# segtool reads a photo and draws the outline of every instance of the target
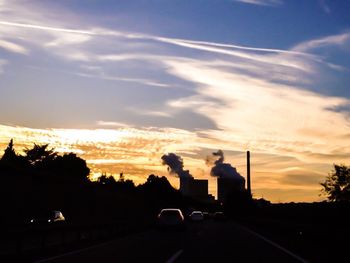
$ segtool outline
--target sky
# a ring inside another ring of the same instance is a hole
[[[174,186],[178,188],[178,178],[169,174],[161,159],[161,155],[172,152],[183,157],[185,167],[196,178],[209,180],[210,193],[216,194],[216,178],[210,177],[210,169],[204,159],[220,148],[225,154],[225,162],[231,163],[241,175],[246,176],[245,151],[251,151],[253,196],[277,202],[323,201],[325,196],[320,196],[321,184],[335,163],[349,164],[350,136],[350,0],[192,0],[140,0],[136,1],[86,0],[37,1],[33,0],[0,0],[0,151],[4,150],[12,137],[18,153],[36,143],[48,143],[60,153],[73,151],[86,160],[93,179],[102,172],[116,176],[122,172],[128,178],[140,184],[152,173],[167,177]]]

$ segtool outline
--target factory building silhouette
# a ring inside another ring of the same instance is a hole
[[[218,177],[217,180],[217,197],[218,201],[224,201],[229,193],[233,191],[244,191],[245,189],[245,180],[240,180],[239,178],[235,177]],[[250,169],[250,153],[248,150],[246,155],[247,159],[247,167],[246,165],[247,171],[247,181],[246,179],[247,185],[247,190],[250,196],[251,196],[251,190]]]
[[[208,180],[202,179],[195,179],[192,177],[186,177],[184,178],[180,178],[180,191],[184,196],[188,196],[196,199],[203,200],[210,198],[208,194]]]
[[[234,173],[235,173],[239,176],[217,176],[217,200],[221,202],[225,200],[228,194],[233,191],[245,191],[245,184],[247,181],[247,190],[250,196],[251,194],[250,166],[250,153],[251,152],[247,151],[247,180],[238,174],[235,168],[230,167]],[[203,200],[207,200],[212,199],[208,193],[208,180],[200,179],[195,179],[192,177],[180,177],[180,191],[184,196],[188,196],[196,199]],[[226,165],[228,164],[220,163],[222,165]]]

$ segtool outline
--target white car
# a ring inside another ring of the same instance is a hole
[[[203,221],[204,217],[203,213],[200,211],[193,211],[190,215],[190,219],[193,221]]]

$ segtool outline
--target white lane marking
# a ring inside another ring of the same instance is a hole
[[[174,263],[177,259],[183,252],[183,249],[181,249],[178,251],[173,255],[172,256],[172,257],[167,260],[166,263]]]
[[[308,261],[304,259],[290,251],[274,242],[261,235],[250,229],[244,226],[240,225],[238,225],[247,231],[248,232],[256,236],[273,246],[281,250],[292,257],[303,263],[308,263]]]

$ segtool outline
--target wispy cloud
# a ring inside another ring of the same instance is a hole
[[[186,107],[206,116],[216,123],[218,127],[224,131],[209,131],[210,136],[222,140],[242,142],[238,148],[244,148],[249,147],[263,151],[267,151],[283,155],[295,155],[303,159],[310,159],[308,155],[298,152],[299,148],[316,152],[330,152],[344,143],[336,138],[342,134],[346,134],[348,127],[346,117],[342,114],[326,110],[330,105],[347,105],[350,101],[344,98],[324,96],[308,91],[279,84],[275,84],[261,78],[245,77],[240,74],[220,70],[203,64],[199,61],[190,63],[168,60],[169,72],[196,84],[198,95],[194,98],[192,97],[169,101],[169,106],[176,107]],[[334,145],[324,144],[324,136],[319,136],[320,131],[333,141]],[[221,103],[208,103],[208,98],[215,99]],[[310,132],[306,134],[299,131],[307,128]],[[332,129],[336,124],[337,130]],[[329,123],[334,123],[330,127]]]
[[[124,128],[128,127],[132,127],[133,126],[125,123],[112,121],[97,121],[97,125],[99,126],[108,127],[124,127]]]
[[[349,44],[350,40],[350,32],[345,32],[347,33],[343,33],[335,35],[328,36],[303,42],[293,47],[292,50],[300,52],[308,52],[318,48],[320,48],[332,46],[342,46],[346,44]]]
[[[169,84],[161,83],[153,80],[147,79],[135,78],[117,77],[113,76],[109,76],[103,73],[98,75],[82,73],[80,72],[75,72],[77,73],[72,73],[78,76],[90,78],[95,78],[99,79],[115,81],[130,82],[136,83],[149,86],[164,88],[171,87],[171,85]]]
[[[248,4],[263,6],[274,6],[281,5],[283,3],[282,0],[234,0],[234,1],[243,3]]]
[[[56,39],[45,44],[47,46],[57,46],[58,43],[71,44],[84,42],[90,40],[92,36],[98,37],[99,36],[114,36],[120,38],[120,37],[130,39],[151,40],[155,41],[193,49],[237,57],[245,59],[249,59],[254,61],[267,63],[297,68],[304,70],[306,70],[305,66],[298,62],[298,60],[291,57],[288,59],[283,59],[276,56],[266,56],[244,51],[260,52],[306,56],[312,56],[297,50],[286,50],[250,47],[210,42],[161,37],[141,34],[134,34],[123,32],[99,29],[83,30],[79,30],[36,25],[30,24],[25,24],[0,21],[0,25],[5,25],[33,29],[37,29],[51,32],[59,32],[63,34]],[[99,57],[99,59],[109,60],[126,59],[126,57],[111,55],[104,55]],[[78,53],[73,53],[70,57],[79,59],[83,58],[85,61],[88,57],[81,52],[83,51],[78,51]],[[88,35],[85,37],[79,37],[79,35]],[[73,35],[66,35],[67,33],[74,34]],[[73,36],[77,33],[78,37]]]
[[[23,54],[25,55],[29,53],[28,49],[27,49],[24,47],[15,43],[9,41],[3,40],[0,39],[0,48],[2,48],[8,51],[15,53]]]
[[[94,33],[90,31],[80,30],[71,29],[56,27],[48,26],[36,25],[34,24],[18,23],[6,21],[0,21],[0,25],[9,26],[13,26],[22,28],[33,29],[48,31],[56,32],[69,33],[77,34],[90,35],[95,35]]]
[[[173,116],[169,113],[164,111],[147,110],[146,110],[142,110],[144,111],[137,111],[138,114],[148,116],[165,117],[169,117]]]
[[[191,47],[195,47],[193,48],[204,46],[218,47],[225,48],[229,48],[242,50],[251,51],[265,52],[272,53],[284,53],[298,55],[306,55],[310,56],[311,55],[306,53],[300,52],[287,50],[268,48],[250,47],[230,44],[226,44],[213,42],[201,41],[197,41],[185,39],[170,38],[158,37],[153,37],[147,36],[150,38],[160,41],[177,45],[192,44],[195,46],[188,46]]]

